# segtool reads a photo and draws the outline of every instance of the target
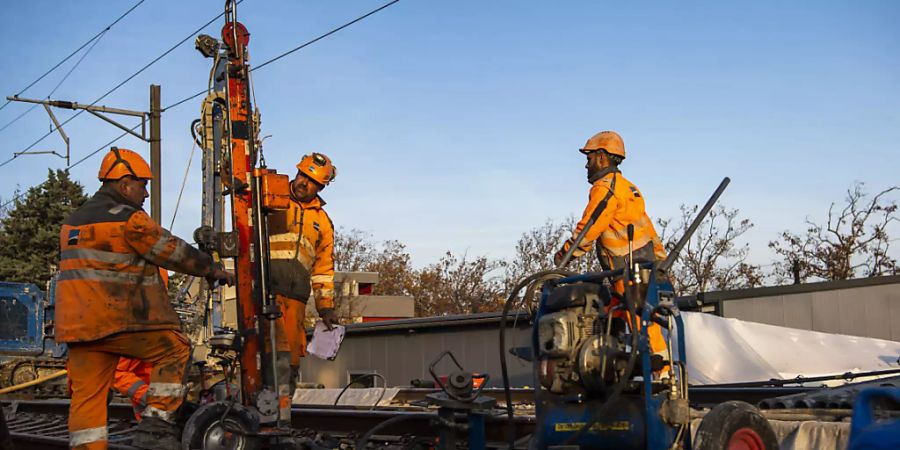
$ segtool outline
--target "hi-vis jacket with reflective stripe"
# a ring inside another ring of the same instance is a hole
[[[611,170],[601,175],[592,184],[588,204],[572,236],[564,245],[563,251],[567,251],[575,237],[581,232],[597,205],[612,191],[606,206],[572,256],[577,257],[589,251],[593,242],[599,239],[597,250],[601,265],[607,269],[624,267],[625,258],[628,254],[628,243],[627,228],[628,224],[634,224],[634,240],[633,245],[635,260],[658,261],[665,259],[666,253],[649,217],[646,212],[644,198],[636,186],[615,170]]]
[[[213,266],[211,257],[193,248],[158,225],[141,209],[130,204],[114,190],[104,187],[65,220],[60,233],[60,270],[56,291],[56,326],[57,340],[64,342],[79,342],[96,340],[118,332],[166,329],[180,329],[180,321],[169,300],[160,272],[160,267],[196,276],[205,276]]]
[[[325,203],[321,198],[317,197],[306,203],[300,203],[292,199],[289,209],[273,213],[268,218],[271,270],[270,279],[273,292],[305,303],[312,292],[318,310],[334,308],[334,263],[333,259],[334,243],[334,234],[333,225],[328,215],[322,208]]]

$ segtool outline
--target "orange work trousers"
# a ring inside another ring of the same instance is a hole
[[[279,415],[282,420],[290,420],[290,410],[295,376],[299,369],[300,360],[306,353],[306,337],[304,324],[306,303],[281,295],[276,294],[276,300],[282,314],[275,322],[276,334],[276,359],[277,393],[279,400]],[[267,338],[264,345],[266,357],[265,361],[270,361],[271,343]],[[272,380],[264,376],[264,383],[273,384]]]
[[[276,300],[282,312],[282,317],[278,319],[276,326],[278,335],[284,337],[283,342],[279,342],[278,347],[278,351],[290,351],[290,365],[294,368],[299,367],[300,359],[306,355],[306,332],[304,324],[306,308],[306,303],[281,295],[276,295]],[[278,341],[283,341],[280,337]]]
[[[662,334],[660,325],[651,321],[647,331],[650,348],[652,353],[665,357],[667,357],[667,344],[665,339]],[[613,313],[613,317],[622,318],[630,328],[632,323],[629,312],[623,310],[619,310]],[[613,284],[613,288],[620,294],[624,293],[624,281],[618,280]],[[637,325],[639,331],[641,326],[641,318],[637,317]],[[616,299],[614,299],[609,308],[611,308],[619,303]]]
[[[191,352],[189,340],[180,332],[173,330],[146,331],[118,333],[96,341],[69,343],[68,358],[69,378],[72,390],[68,425],[70,437],[70,447],[79,450],[107,450],[107,394],[113,383],[115,371],[121,356],[145,361],[153,366],[147,393],[147,404],[143,417],[157,417],[174,423],[175,415],[183,400],[186,371]]]
[[[113,388],[122,395],[126,397],[131,401],[137,422],[141,420],[141,414],[146,406],[146,395],[149,385],[152,372],[152,365],[142,360],[121,357],[118,363],[114,375]]]

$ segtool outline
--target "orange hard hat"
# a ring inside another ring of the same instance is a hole
[[[320,153],[311,153],[303,157],[296,167],[299,171],[307,176],[317,183],[324,186],[333,181],[336,176],[336,169],[329,158],[325,155]]]
[[[138,179],[152,179],[153,177],[151,169],[145,160],[136,152],[126,149],[120,149],[116,147],[112,147],[109,153],[106,154],[102,161],[98,175],[99,180],[104,181],[112,181],[117,180],[125,176],[131,176]]]
[[[625,150],[623,140],[619,134],[613,131],[602,131],[591,137],[579,151],[585,154],[600,150],[603,150],[612,155],[617,155],[624,159],[625,157]]]

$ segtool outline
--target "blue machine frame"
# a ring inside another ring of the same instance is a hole
[[[613,408],[609,409],[602,420],[598,422],[576,442],[569,444],[592,449],[634,449],[665,450],[670,448],[679,434],[676,428],[664,422],[658,413],[669,391],[665,390],[654,395],[653,390],[651,366],[651,354],[647,329],[652,311],[660,304],[661,294],[674,292],[670,282],[658,283],[655,277],[651,276],[641,317],[639,344],[642,361],[643,392],[639,395],[631,394],[620,396]],[[553,394],[545,390],[538,379],[540,358],[535,357],[534,364],[537,421],[538,425],[533,448],[545,448],[555,445],[562,445],[588,422],[596,409],[604,403],[605,399],[588,399],[579,394],[566,396]],[[563,278],[555,282],[555,286],[579,282],[600,283],[606,278],[620,276],[624,270],[589,273]],[[673,362],[686,368],[685,336],[682,318],[673,304],[672,308],[677,334],[677,359]],[[532,342],[536,357],[539,346],[538,327],[550,290],[545,284],[532,331]],[[685,447],[690,450],[690,433],[682,433]],[[656,269],[654,264],[644,264],[652,273]]]
[[[52,328],[54,316],[54,299],[55,283],[51,282],[50,295],[46,296],[35,284],[0,282],[0,301],[9,302],[8,308],[25,308],[27,312],[26,319],[26,335],[12,339],[0,339],[0,357],[7,356],[50,356],[56,358],[61,358],[66,354],[67,346],[54,342]]]

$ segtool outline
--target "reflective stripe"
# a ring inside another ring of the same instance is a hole
[[[137,255],[104,251],[91,249],[82,248],[80,249],[71,249],[63,250],[60,255],[60,260],[83,259],[89,259],[112,264],[133,264],[141,260]]]
[[[291,416],[291,407],[292,399],[290,389],[290,385],[285,384],[281,384],[279,387],[279,415],[282,420],[289,420]]]
[[[183,241],[179,239],[176,242],[175,250],[173,252],[167,259],[171,262],[179,262],[185,260],[185,255],[187,251],[187,244]]]
[[[185,387],[183,384],[175,383],[167,383],[151,382],[148,388],[147,394],[148,396],[163,397],[179,397],[183,395]]]
[[[333,282],[333,275],[313,275],[311,278],[311,282],[314,283],[326,283]]]
[[[314,292],[314,296],[316,299],[329,298],[334,298],[336,292],[332,289],[316,289]]]
[[[290,233],[285,233],[273,235],[269,235],[269,242],[296,242],[299,238],[299,233],[292,233],[288,232]]]
[[[142,418],[147,418],[154,417],[159,418],[169,423],[173,423],[176,415],[176,411],[166,411],[156,408],[152,406],[147,406],[141,414]]]
[[[108,438],[108,433],[106,425],[98,427],[74,431],[70,432],[69,437],[71,447],[75,447],[98,441],[106,441]]]
[[[163,253],[167,248],[170,241],[171,236],[172,235],[162,228],[161,236],[150,250],[146,253],[144,255],[150,259],[155,259],[160,258]]]
[[[76,280],[88,280],[115,283],[152,285],[158,283],[157,277],[145,277],[139,273],[132,273],[91,269],[72,269],[61,271],[59,276],[58,281]]]
[[[140,388],[141,387],[145,385],[144,381],[140,380],[137,380],[131,385],[127,391],[127,395],[129,399],[135,399],[133,398],[136,393]],[[146,391],[145,394],[146,396]]]
[[[293,249],[291,250],[270,250],[270,259],[281,259],[292,260],[296,259],[296,253]]]

